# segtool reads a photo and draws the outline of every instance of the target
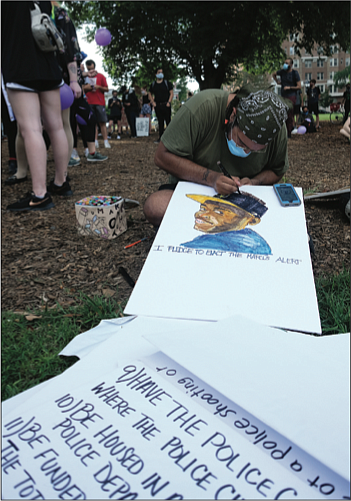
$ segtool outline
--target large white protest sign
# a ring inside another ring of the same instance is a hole
[[[348,442],[349,428],[347,424],[348,391],[347,386],[349,335],[322,338],[293,333],[287,334],[235,317],[220,322],[204,323],[138,318],[119,326],[116,336],[111,335],[93,350],[87,350],[82,360],[62,375],[48,382],[23,405],[3,405],[3,497],[9,499],[27,498],[84,499],[183,499],[285,499],[340,499],[349,496]],[[154,345],[142,338],[143,324],[148,338]],[[161,348],[168,356],[158,352]],[[10,400],[20,401],[20,396]],[[101,327],[98,336],[103,335]]]
[[[190,183],[180,182],[176,189],[139,278],[124,313],[137,315],[202,320],[217,320],[238,314],[267,325],[305,332],[321,333],[320,323],[303,206],[285,208],[281,207],[272,187],[244,186],[234,203],[216,199],[214,189]],[[302,190],[297,188],[298,193],[302,199]]]
[[[334,500],[348,493],[348,482],[260,423],[260,434],[257,428],[258,422],[250,417],[250,429],[245,430],[248,414],[237,416],[238,407],[204,385],[202,391],[204,408],[156,373],[163,369],[174,376],[179,371],[180,380],[189,377],[189,373],[160,354],[147,362],[154,365],[153,369],[147,368],[143,362],[134,361],[108,374],[102,374],[95,384],[82,386],[70,392],[68,387],[52,393],[44,406],[19,414],[3,422],[2,468],[3,472],[3,498],[8,499],[153,499],[227,499],[235,494],[235,499],[288,498],[320,499],[321,493]],[[221,423],[230,414],[232,426]],[[256,436],[247,438],[254,431]]]

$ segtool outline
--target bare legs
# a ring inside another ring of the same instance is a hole
[[[54,183],[59,186],[60,186],[66,181],[67,167],[71,152],[69,149],[68,143],[63,126],[61,111],[60,93],[59,89],[51,91],[43,92],[39,93],[41,106],[43,124],[50,138],[52,147],[55,165],[55,174]]]
[[[33,191],[36,196],[43,197],[46,192],[46,149],[44,140],[42,136],[42,127],[40,113],[40,101],[38,93],[8,90],[8,96],[16,118],[23,140],[32,178],[32,185]]]
[[[155,226],[159,226],[162,220],[167,208],[171,198],[174,192],[171,190],[160,190],[150,195],[147,199],[145,203],[143,208],[145,216],[149,222]]]
[[[32,187],[35,195],[41,197],[45,195],[46,191],[46,148],[44,140],[42,136],[42,122],[49,135],[52,145],[55,164],[55,184],[60,186],[64,183],[66,175],[68,161],[70,156],[68,143],[63,126],[61,114],[60,92],[58,88],[54,90],[38,93],[9,90],[8,95],[16,117],[20,130],[20,134],[17,140],[19,150],[21,150],[22,140],[24,145],[25,153],[30,168],[32,179]],[[21,163],[21,172],[24,171],[24,167],[26,163],[23,156]],[[19,173],[19,177],[25,177]]]

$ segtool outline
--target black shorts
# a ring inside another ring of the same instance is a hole
[[[111,117],[110,115],[109,119],[111,122],[112,120],[114,124],[118,124],[116,123],[121,120],[121,115],[117,116],[113,116]]]
[[[300,114],[300,105],[294,105],[293,110],[294,115],[296,115]]]
[[[314,113],[317,117],[319,114],[318,102],[316,103],[314,103],[308,104],[308,109],[309,113]]]
[[[37,93],[49,91],[54,90],[64,85],[64,81],[62,79],[58,80],[35,80],[18,82],[14,83],[15,82],[10,82],[5,86],[11,90],[17,90]]]

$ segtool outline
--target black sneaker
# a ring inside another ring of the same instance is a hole
[[[66,197],[74,195],[69,184],[67,180],[62,184],[64,185],[60,186],[55,185],[54,181],[51,181],[47,189],[48,192],[53,195],[57,195]]]
[[[16,173],[17,171],[17,160],[15,159],[10,159],[8,163],[9,174],[12,175]]]
[[[21,183],[27,180],[27,176],[26,176],[22,178],[17,178],[16,174],[14,174],[14,175],[6,179],[4,182],[5,185],[13,185]]]
[[[25,211],[41,211],[50,209],[54,207],[50,194],[48,193],[45,194],[44,198],[40,198],[36,197],[34,193],[27,193],[24,198],[20,199],[19,201],[14,203],[7,206],[7,210],[14,212]]]

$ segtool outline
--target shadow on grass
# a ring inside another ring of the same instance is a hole
[[[71,307],[64,309],[59,305],[54,309],[42,311],[27,311],[38,318],[31,320],[26,319],[26,315],[9,312],[3,312],[2,317],[2,401],[7,399],[63,372],[77,361],[77,357],[59,357],[58,353],[77,335],[98,325],[102,320],[121,317],[125,305],[111,298],[99,297],[92,299],[84,295],[78,296],[79,306]],[[350,326],[350,273],[345,269],[339,275],[319,278],[316,282],[316,289],[323,334],[326,335],[349,332]]]

